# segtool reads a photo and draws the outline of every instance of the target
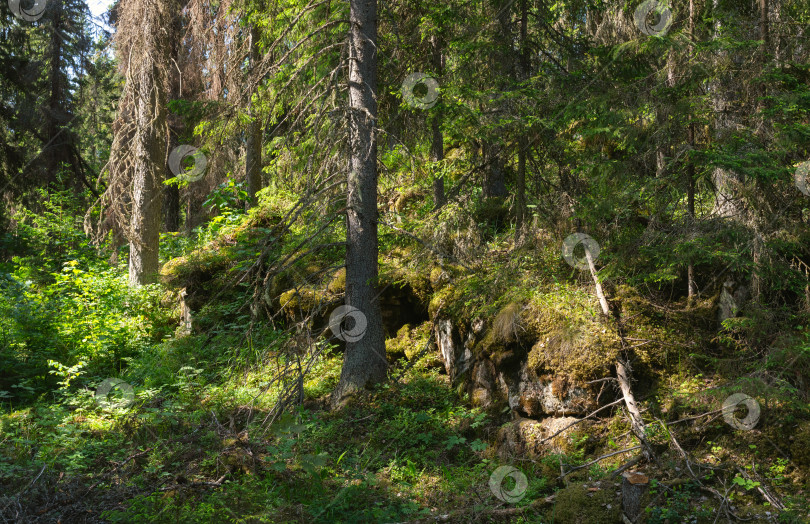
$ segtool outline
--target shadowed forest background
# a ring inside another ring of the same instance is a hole
[[[83,0],[10,0],[0,3],[0,513],[3,522],[426,522],[619,523],[810,522],[810,4],[803,0],[497,0],[424,2],[420,0],[118,0],[98,19]]]

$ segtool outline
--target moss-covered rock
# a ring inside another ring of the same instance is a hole
[[[450,275],[444,268],[437,266],[430,271],[429,279],[431,288],[435,291],[439,290],[449,283],[451,279]]]
[[[168,261],[161,267],[160,274],[162,282],[168,287],[177,288],[192,286],[200,282],[210,280],[213,276],[226,270],[233,262],[226,251],[218,250],[197,250],[185,256],[175,258]]]
[[[409,333],[412,327],[408,324],[404,324],[394,337],[387,339],[385,343],[386,347],[386,353],[390,361],[391,360],[395,360],[405,356],[410,344],[410,340]]]
[[[531,333],[536,341],[529,352],[528,361],[530,368],[538,372],[546,371],[557,375],[564,374],[575,380],[586,380],[606,375],[615,361],[621,346],[620,339],[613,328],[604,324],[598,315],[595,300],[592,296],[577,291],[561,290],[536,297],[522,314],[523,321],[527,331]]]
[[[550,453],[568,453],[574,450],[573,434],[576,428],[582,429],[580,425],[561,431],[579,419],[572,417],[548,417],[540,421],[524,418],[520,418],[501,427],[497,433],[498,452],[503,456],[526,456],[532,458],[538,458]],[[548,438],[559,432],[560,433],[552,438]]]
[[[327,288],[328,291],[333,294],[340,294],[345,291],[346,279],[346,270],[344,266],[335,273],[328,285]]]
[[[434,294],[430,301],[428,308],[428,311],[430,318],[435,318],[438,311],[441,310],[449,313],[460,308],[462,304],[462,293],[454,286],[450,284]]]
[[[318,297],[314,290],[307,288],[299,288],[297,289],[291,289],[281,294],[279,300],[281,309],[286,313],[289,318],[293,319],[300,318],[304,316],[315,308],[319,301]]]
[[[414,328],[409,324],[403,325],[398,331],[395,337],[390,338],[386,340],[386,352],[390,358],[398,359],[404,356],[409,360],[417,358],[425,346],[430,336],[430,322],[425,322]]]

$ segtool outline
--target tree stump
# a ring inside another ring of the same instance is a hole
[[[625,472],[623,475],[622,490],[622,505],[625,518],[625,522],[634,523],[641,513],[641,501],[649,486],[649,478],[644,474],[637,472]]]

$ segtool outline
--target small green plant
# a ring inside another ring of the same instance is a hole
[[[749,491],[758,487],[762,484],[762,483],[754,481],[750,479],[744,478],[738,474],[732,479],[732,483],[739,486],[743,488],[747,491]]]

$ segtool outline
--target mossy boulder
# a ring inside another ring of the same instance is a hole
[[[328,291],[333,294],[340,294],[345,292],[346,280],[346,270],[344,266],[336,272],[327,286]]]
[[[437,266],[430,271],[429,279],[431,288],[435,291],[439,290],[449,283],[451,279],[450,275],[444,268]]]
[[[598,307],[593,297],[579,291],[562,290],[536,297],[521,314],[526,331],[531,332],[535,340],[528,357],[528,364],[531,369],[539,373],[545,371],[569,376],[572,380],[586,380],[606,376],[616,359],[621,347],[621,341],[614,328],[603,323],[598,314]]]
[[[445,312],[451,313],[458,310],[463,304],[463,293],[451,284],[446,286],[434,294],[430,301],[428,308],[428,313],[430,318],[435,318],[440,309]]]
[[[281,294],[279,300],[280,306],[285,312],[289,318],[294,319],[301,318],[314,309],[319,302],[319,298],[313,289],[306,288],[300,288],[296,289],[291,289]]]
[[[573,433],[578,427],[581,432],[581,424],[562,431],[562,430],[579,419],[573,417],[548,417],[540,421],[526,418],[520,418],[505,425],[500,428],[497,435],[498,451],[503,457],[514,456],[525,456],[531,458],[538,458],[550,453],[568,453],[574,450]],[[558,432],[561,433],[549,439]]]
[[[210,280],[218,273],[225,271],[234,262],[226,252],[218,250],[204,250],[200,249],[185,256],[175,258],[168,261],[161,267],[160,273],[161,281],[167,286],[173,288],[179,288],[191,286]]]
[[[425,322],[413,328],[410,324],[403,325],[398,331],[395,337],[390,338],[386,340],[386,351],[389,357],[396,359],[404,356],[409,360],[417,358],[429,340],[431,323]],[[442,364],[439,358],[435,358],[438,364]]]
[[[412,327],[408,324],[404,324],[394,337],[387,339],[385,343],[386,347],[386,353],[390,361],[405,357],[410,343],[409,333]]]

